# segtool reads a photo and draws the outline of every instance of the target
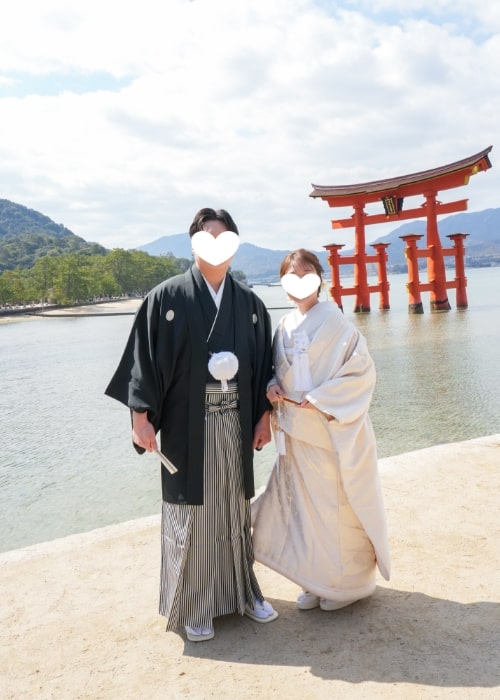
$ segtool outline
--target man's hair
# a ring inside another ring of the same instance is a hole
[[[226,210],[222,209],[215,210],[211,208],[202,208],[195,216],[189,228],[189,234],[190,238],[197,232],[202,230],[205,223],[209,221],[219,221],[226,226],[227,230],[232,231],[239,235],[238,229],[234,221],[231,216]]]

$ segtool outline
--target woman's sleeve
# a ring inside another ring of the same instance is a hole
[[[362,335],[357,333],[350,348],[347,349],[343,363],[333,376],[316,388],[310,391],[306,395],[307,400],[320,410],[330,415],[343,424],[352,422],[368,411],[376,381],[376,373],[374,364],[367,348],[366,341]]]

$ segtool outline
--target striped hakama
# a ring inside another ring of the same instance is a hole
[[[242,469],[241,435],[237,384],[230,382],[228,391],[223,391],[219,383],[207,385],[205,403],[204,468],[204,505],[163,503],[161,537],[162,554],[160,588],[160,614],[167,618],[167,631],[175,630],[178,626],[210,627],[214,617],[236,612],[243,615],[246,604],[253,607],[256,600],[264,600],[253,570],[254,559],[251,532],[250,501],[245,500]]]

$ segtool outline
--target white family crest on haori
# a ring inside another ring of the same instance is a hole
[[[198,231],[191,237],[192,248],[195,254],[208,263],[215,266],[223,263],[232,258],[238,249],[240,242],[239,235],[232,231],[223,231],[215,237],[210,233],[206,231]]]
[[[239,364],[238,359],[234,353],[227,351],[217,352],[212,354],[208,363],[208,367],[209,371],[214,378],[221,382],[223,392],[228,390],[228,385],[227,381],[233,378],[237,373]]]
[[[286,293],[297,299],[305,299],[318,290],[321,284],[321,278],[315,273],[308,273],[302,277],[300,277],[294,273],[287,273],[281,277],[281,284]]]
[[[292,352],[293,354],[292,368],[294,389],[296,391],[308,391],[313,388],[313,384],[310,372],[309,364],[308,349],[310,342],[306,331],[292,332],[293,346]]]

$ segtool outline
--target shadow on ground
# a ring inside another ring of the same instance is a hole
[[[379,587],[372,597],[337,612],[325,612],[320,610],[300,611],[291,602],[268,599],[281,614],[277,621],[263,626],[233,614],[215,621],[216,638],[209,642],[195,644],[185,641],[184,656],[231,663],[310,668],[311,674],[326,680],[341,680],[351,683],[367,682],[396,683],[402,682],[447,687],[494,687],[500,683],[500,604],[482,601],[464,604],[419,593]]]

